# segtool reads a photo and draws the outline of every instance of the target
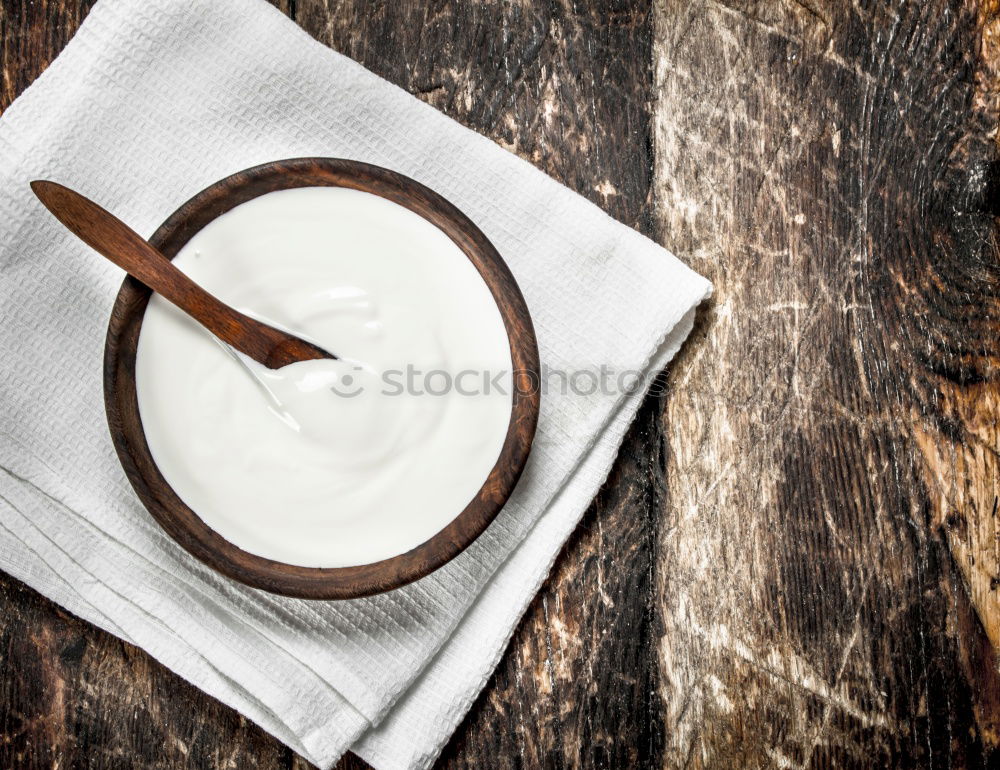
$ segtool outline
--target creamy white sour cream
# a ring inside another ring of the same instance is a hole
[[[508,337],[494,299],[471,262],[441,230],[403,207],[368,193],[340,188],[315,187],[272,192],[234,208],[196,234],[173,262],[209,291],[235,308],[311,340],[339,356],[340,360],[301,362],[274,372],[235,355],[199,325],[155,294],[146,311],[137,348],[136,377],[140,415],[152,456],[169,485],[210,527],[245,551],[283,562],[315,568],[366,564],[406,552],[444,528],[474,498],[500,454],[511,415],[511,361]]]

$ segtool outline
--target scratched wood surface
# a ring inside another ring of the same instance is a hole
[[[992,767],[1000,763],[1000,691],[994,647],[1000,640],[1000,544],[997,539],[999,274],[995,229],[1000,192],[996,131],[1000,112],[1000,19],[996,1],[889,4],[837,0],[569,2],[297,0],[280,6],[310,33],[539,166],[630,225],[663,242],[716,283],[717,292],[667,379],[666,393],[645,403],[610,478],[520,626],[500,666],[441,758],[444,767]],[[0,578],[0,767],[305,767],[302,760],[237,715],[207,698],[137,650],[74,619],[16,581]],[[6,106],[66,43],[90,5],[77,0],[1,0],[0,106]]]
[[[994,647],[998,640],[997,435],[1000,277],[994,218],[998,210],[996,7],[969,3],[724,3],[668,1],[656,7],[656,210],[661,233],[681,255],[717,281],[715,300],[673,374],[665,411],[667,503],[660,531],[656,602],[664,624],[658,664],[667,732],[665,764],[701,766],[998,766],[998,694]]]

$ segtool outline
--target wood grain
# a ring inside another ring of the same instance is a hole
[[[546,170],[626,222],[668,244],[717,283],[717,296],[671,374],[665,400],[648,399],[607,484],[517,631],[496,673],[444,754],[444,767],[987,767],[996,765],[1000,710],[996,675],[996,435],[997,121],[1000,28],[995,1],[912,4],[810,0],[609,2],[404,2],[296,0],[295,18],[311,33]],[[50,766],[56,755],[93,768],[127,766],[122,757],[150,757],[152,767],[301,767],[300,760],[136,651],[62,613],[6,577],[0,595],[0,765]],[[60,48],[83,13],[75,1],[2,0],[4,105]],[[83,655],[59,655],[83,641]]]
[[[655,235],[652,201],[652,14],[647,2],[442,2],[381,4],[298,0],[297,21],[318,38],[528,160],[642,232]],[[444,753],[442,767],[627,767],[659,765],[664,736],[657,685],[655,649],[661,634],[654,595],[655,550],[662,488],[662,435],[655,398],[647,404],[626,438],[613,476],[570,541],[552,576],[526,614],[494,676]]]
[[[667,497],[658,582],[665,632],[659,648],[667,737],[665,762],[671,767],[997,766],[997,663],[986,630],[996,629],[996,593],[985,577],[996,576],[998,268],[995,234],[997,81],[981,37],[993,14],[972,4],[669,2],[657,6],[657,208],[664,239],[717,284],[713,307],[676,367],[663,419],[668,438]]]
[[[506,503],[526,465],[536,428],[540,402],[538,349],[530,313],[514,278],[501,256],[479,228],[443,196],[410,178],[386,168],[339,158],[296,158],[269,162],[232,174],[202,190],[169,216],[150,238],[151,259],[169,264],[197,232],[236,207],[271,192],[306,187],[342,187],[380,196],[421,216],[450,238],[479,273],[497,305],[509,341],[513,388],[510,420],[500,454],[476,495],[454,519],[433,537],[402,554],[371,563],[346,567],[318,568],[286,564],[245,551],[213,530],[181,499],[161,473],[148,446],[139,410],[136,376],[136,355],[145,311],[153,291],[130,275],[124,281],[111,311],[104,355],[104,395],[110,433],[125,473],[140,500],[164,530],[192,555],[220,572],[247,585],[288,596],[312,599],[346,599],[368,596],[397,588],[424,577],[456,556],[484,532]],[[266,352],[264,364],[281,364],[274,354],[294,354],[302,341],[290,336]],[[132,232],[133,246],[142,247],[141,238]]]

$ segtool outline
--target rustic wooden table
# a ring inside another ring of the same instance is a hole
[[[995,215],[1000,214],[1000,3],[994,0],[888,4],[861,0],[453,1],[281,0],[280,7],[313,35],[528,160],[672,250],[716,283],[716,294],[670,374],[665,395],[647,399],[609,480],[517,631],[505,658],[441,759],[443,767],[667,767],[999,766],[1000,688],[995,650],[1000,640],[1000,429],[1000,267]],[[307,764],[237,714],[195,690],[142,653],[66,614],[12,578],[0,578],[0,767],[304,768]],[[2,0],[0,107],[9,104],[65,45],[90,7],[89,0]]]

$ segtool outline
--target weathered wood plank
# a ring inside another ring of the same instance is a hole
[[[717,284],[713,305],[673,373],[664,421],[668,434],[668,500],[658,576],[665,630],[660,649],[670,766],[997,766],[997,664],[980,618],[996,639],[996,551],[999,277],[995,236],[997,52],[979,45],[985,19],[973,3],[695,2],[665,1],[657,5],[657,197],[663,238]]]
[[[651,234],[651,180],[652,18],[650,3],[592,3],[424,2],[373,5],[362,0],[298,0],[297,21],[314,36],[532,162],[634,227]],[[653,604],[653,560],[659,514],[658,491],[662,485],[661,438],[656,402],[650,402],[629,434],[611,481],[590,511],[541,594],[529,610],[495,676],[446,750],[444,767],[636,766],[641,763],[658,764],[664,734],[656,690],[655,647],[660,634]]]

